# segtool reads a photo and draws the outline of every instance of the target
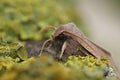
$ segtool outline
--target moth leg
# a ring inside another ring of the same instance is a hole
[[[52,45],[51,43],[46,49],[50,49]]]
[[[65,41],[62,46],[61,52],[59,58],[61,59],[64,52],[67,46],[67,42]]]
[[[49,39],[44,42],[40,51],[39,55],[40,57],[46,44],[47,43],[52,40],[50,39]]]

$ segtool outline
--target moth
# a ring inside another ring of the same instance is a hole
[[[92,56],[99,59],[103,57],[107,57],[109,60],[111,65],[113,66],[118,77],[120,80],[120,74],[117,67],[116,66],[111,56],[110,52],[107,51],[91,41],[78,29],[74,23],[67,23],[69,24],[62,25],[56,29],[52,37],[52,45],[56,47],[57,48],[56,52],[57,50],[57,55],[56,53],[57,58],[63,59],[61,58],[66,58],[71,55],[74,55],[87,56],[87,55]]]

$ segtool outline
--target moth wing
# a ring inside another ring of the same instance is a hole
[[[92,42],[86,38],[84,34],[78,29],[74,23],[68,23],[68,24],[60,26],[56,31],[55,30],[54,37],[55,37],[62,33],[65,34],[69,35],[76,39],[81,45],[91,53],[97,58],[106,57],[110,57],[111,56],[109,52],[106,51],[94,44],[92,43],[94,42]],[[106,52],[108,53],[105,53]]]

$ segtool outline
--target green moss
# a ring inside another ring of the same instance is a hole
[[[89,56],[84,57],[80,56],[70,56],[65,64],[67,66],[78,66],[84,68],[82,67],[87,66],[91,68],[92,67],[102,67],[107,66],[105,67],[109,66],[109,61],[105,58],[97,59],[93,57]]]
[[[48,37],[50,36],[52,32],[50,30],[46,32],[42,32],[41,34],[40,30],[46,26],[50,25],[55,26],[66,23],[71,22],[71,21],[76,23],[79,27],[81,25],[80,20],[75,10],[75,8],[73,2],[76,2],[71,0],[69,1],[71,2],[66,1],[65,0],[63,5],[63,1],[55,0],[52,1],[48,0],[28,0],[30,1],[22,0],[0,0],[0,34],[1,34],[0,36],[2,36],[8,40],[9,41],[15,41],[20,39],[21,40],[26,40],[30,39],[35,40],[39,40],[44,37]],[[72,6],[70,9],[69,7],[72,5]]]
[[[94,57],[88,56],[84,57],[78,56],[70,56],[67,61],[64,65],[74,70],[72,71],[76,71],[74,73],[76,72],[78,74],[74,74],[77,76],[78,80],[81,80],[81,78],[84,80],[89,80],[87,79],[92,80],[102,80],[106,79],[105,74],[107,73],[106,69],[109,65],[109,64],[108,60],[104,58],[100,59],[95,59]]]
[[[77,56],[79,57],[73,56],[69,57],[68,61],[64,63],[63,63],[56,61],[51,57],[45,56],[40,56],[42,57],[34,58],[30,58],[23,62],[19,64],[15,64],[4,73],[1,78],[3,80],[115,80],[115,78],[113,77],[108,77],[107,79],[105,75],[104,74],[106,73],[105,69],[107,65],[108,67],[108,63],[107,59],[101,59],[99,60],[92,57],[86,56],[88,57],[83,57]]]
[[[14,65],[12,64],[16,64],[14,63],[19,62],[19,58],[14,59],[10,57],[0,57],[0,76],[7,70],[12,66]]]
[[[17,43],[13,42],[15,43],[8,43],[1,38],[0,41],[0,57],[6,57],[6,56],[16,59],[14,58],[18,58],[22,60],[26,60],[27,58],[27,53],[24,47],[21,43],[15,42]]]
[[[48,58],[48,57],[43,56],[40,58],[36,58],[38,59],[32,58],[31,58],[24,62],[18,65],[19,64],[15,64],[12,68],[7,71],[6,72],[1,79],[4,80],[40,80],[38,79],[45,80],[70,80],[70,78],[69,78],[67,73],[68,73],[67,67],[66,69],[62,64],[61,64],[57,62],[55,62],[52,58]],[[9,73],[9,77],[8,75]],[[63,74],[60,74],[61,73]]]

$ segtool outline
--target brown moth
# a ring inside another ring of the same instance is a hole
[[[52,41],[51,45],[52,43],[52,46],[56,47],[54,49],[56,52],[57,53],[52,56],[56,56],[57,59],[63,59],[63,60],[67,58],[68,56],[73,55],[88,56],[86,55],[92,56],[99,59],[103,57],[105,57],[109,59],[110,63],[114,68],[117,75],[118,79],[120,79],[120,74],[112,58],[110,53],[104,49],[94,43],[87,39],[87,37],[85,37],[85,35],[78,29],[74,23],[70,23],[63,25],[57,28],[54,33],[52,37],[52,40],[50,39],[46,41],[43,45],[44,46],[48,41]],[[40,54],[41,56],[44,47],[42,47]]]
[[[99,59],[99,58],[106,57],[110,60],[110,64],[113,66],[118,77],[120,80],[120,74],[111,56],[110,52],[107,51],[94,43],[87,39],[83,33],[78,29],[74,23],[69,23],[65,25],[63,25],[61,26],[56,29],[53,35],[53,40],[56,44],[58,41],[58,45],[56,46],[60,46],[61,50],[61,55],[60,53],[59,58],[62,58],[63,55],[68,55],[66,56],[73,55],[78,55],[85,56],[89,55]]]

